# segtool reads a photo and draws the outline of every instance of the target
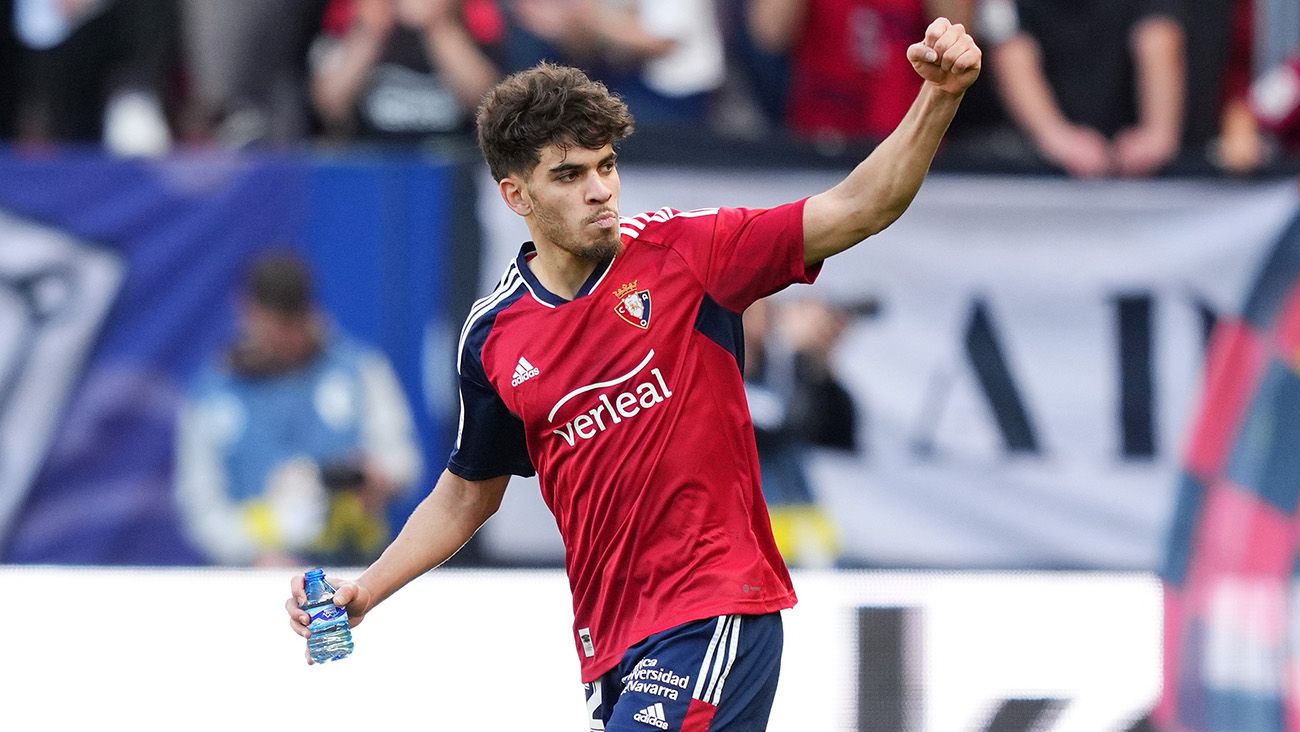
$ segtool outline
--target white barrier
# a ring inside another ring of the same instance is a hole
[[[346,661],[308,668],[300,639],[289,631],[284,610],[288,571],[121,570],[0,567],[5,627],[0,649],[0,728],[14,731],[63,730],[118,721],[135,730],[283,730],[325,726],[331,729],[530,730],[587,730],[573,642],[567,584],[561,572],[441,570],[419,579],[372,613],[354,635],[358,649]],[[857,606],[916,607],[906,674],[919,682],[912,718],[917,730],[980,730],[1000,699],[1045,696],[1069,700],[1051,730],[1086,732],[1119,730],[1154,702],[1160,681],[1160,594],[1158,582],[1144,575],[821,572],[795,574],[801,605],[785,614],[786,648],[781,684],[770,727],[775,732],[857,729]]]

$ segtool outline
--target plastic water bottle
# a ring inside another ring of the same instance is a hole
[[[316,664],[344,658],[352,652],[353,646],[348,617],[345,609],[333,604],[335,589],[325,580],[324,569],[316,568],[305,573],[305,591],[308,599],[302,608],[309,616],[310,636],[307,641],[310,656]]]

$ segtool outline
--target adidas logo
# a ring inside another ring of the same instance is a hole
[[[665,716],[663,703],[656,703],[634,714],[633,720],[661,729],[668,730],[669,726]]]
[[[515,369],[515,372],[511,382],[513,388],[524,382],[539,375],[540,371],[521,356]]]

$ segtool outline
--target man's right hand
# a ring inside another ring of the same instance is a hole
[[[335,588],[334,601],[335,605],[346,608],[350,627],[354,628],[360,624],[373,603],[373,595],[366,587],[354,581],[329,577],[325,580]],[[291,597],[286,600],[285,607],[288,614],[291,628],[294,632],[305,639],[310,637],[309,623],[311,619],[301,606],[307,603],[303,574],[297,573],[290,580]],[[308,665],[312,664],[309,654],[306,654]]]
[[[947,18],[939,17],[928,26],[923,40],[907,48],[907,57],[918,74],[930,84],[946,93],[960,95],[975,82],[982,68],[982,51],[961,24],[953,24]]]

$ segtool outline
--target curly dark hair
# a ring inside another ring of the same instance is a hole
[[[499,181],[513,173],[528,175],[539,161],[541,149],[550,143],[566,148],[576,145],[590,149],[598,149],[606,144],[617,144],[633,132],[633,120],[624,102],[598,81],[593,81],[580,69],[543,62],[532,68],[513,74],[502,81],[486,95],[477,112],[477,131],[478,143],[494,178]]]

